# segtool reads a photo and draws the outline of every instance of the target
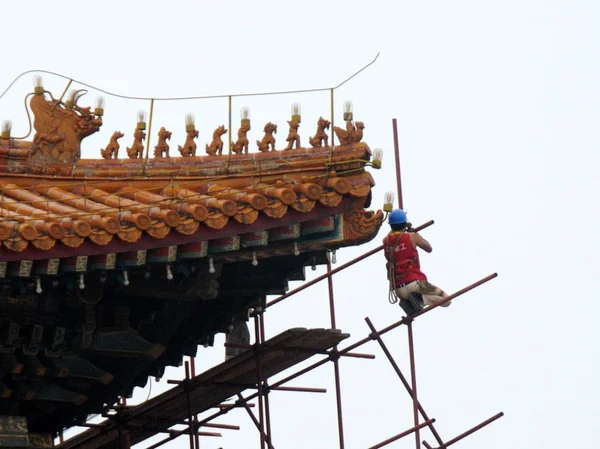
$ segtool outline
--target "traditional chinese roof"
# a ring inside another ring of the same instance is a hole
[[[368,211],[374,181],[366,167],[375,165],[368,145],[361,141],[364,124],[346,119],[346,129],[334,128],[339,144],[327,147],[327,120],[320,118],[318,134],[309,139],[312,149],[299,146],[297,115],[289,122],[288,149],[274,150],[276,124],[268,123],[258,152],[248,152],[248,122],[245,118],[229,153],[222,154],[224,125],[216,129],[205,156],[196,155],[195,127],[186,122],[187,140],[179,150],[183,157],[169,157],[167,141],[171,133],[161,127],[154,157],[143,156],[145,124],[138,123],[127,158],[118,158],[118,139],[124,134],[116,131],[98,160],[80,158],[81,139],[101,129],[103,112],[58,101],[38,86],[30,101],[36,133],[32,141],[14,140],[4,128],[0,137],[0,413],[27,416],[30,431],[54,432],[86,419],[86,415],[100,412],[147,381],[148,376],[162,376],[166,366],[181,364],[183,355],[194,355],[199,344],[212,345],[215,333],[228,332],[232,322],[247,319],[249,308],[265,307],[267,295],[285,293],[289,281],[304,279],[304,267],[327,263],[326,251],[367,242],[377,234],[383,218],[382,211]]]
[[[369,157],[369,148],[362,144],[356,147],[339,147],[330,155],[329,148],[293,150],[237,156],[234,162],[226,156],[178,158],[150,160],[145,165],[139,160],[81,160],[69,169],[72,176],[47,176],[53,172],[65,172],[64,164],[27,165],[25,151],[20,150],[21,162],[10,148],[0,163],[5,172],[0,178],[0,240],[2,247],[0,259],[4,261],[113,253],[129,250],[139,250],[240,236],[290,225],[310,222],[355,209],[358,199],[361,209],[373,183],[372,177],[362,169]]]

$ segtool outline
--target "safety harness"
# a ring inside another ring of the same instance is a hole
[[[394,255],[395,251],[404,232],[403,230],[396,240],[394,244],[389,245],[389,234],[385,240],[385,250],[388,256],[388,261],[386,265],[387,269],[387,274],[389,282],[389,288],[388,299],[391,304],[395,304],[398,302],[399,298],[396,291],[396,282],[395,275],[396,263]]]

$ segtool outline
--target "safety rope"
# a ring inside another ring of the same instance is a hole
[[[399,300],[396,290],[396,285],[395,272],[396,264],[394,256],[395,251],[399,243],[400,238],[404,232],[402,232],[396,241],[393,245],[389,245],[387,236],[384,243],[388,258],[387,269],[387,274],[389,282],[389,286],[388,299],[391,304],[396,304]]]

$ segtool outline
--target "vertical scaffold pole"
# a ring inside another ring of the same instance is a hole
[[[404,208],[403,204],[402,187],[401,177],[400,162],[399,147],[398,136],[397,119],[393,117],[393,132],[394,146],[395,164],[397,187],[398,205],[400,209]]]
[[[266,440],[268,448],[272,449],[272,438],[270,416],[269,393],[268,387],[264,392],[264,403],[265,415],[266,433],[267,437]],[[265,335],[265,329],[264,310],[261,310],[259,315],[260,339],[260,345],[264,344],[266,340]],[[264,385],[267,386],[265,381]]]
[[[341,387],[339,365],[339,357],[333,359],[335,380],[336,398],[338,425],[339,439],[340,449],[344,449],[345,445],[344,442],[343,421],[341,395]],[[332,276],[331,262],[328,257],[327,266],[328,276],[329,302],[330,310],[331,328],[336,329],[334,294]],[[332,351],[337,354],[337,346],[335,346]]]
[[[195,435],[195,447],[198,449],[200,448],[199,436],[198,431],[199,431],[198,422],[198,415],[194,414],[193,419],[194,423]],[[195,357],[190,356],[190,362],[191,377],[192,379],[196,377],[195,364]]]
[[[194,423],[191,404],[191,398],[189,386],[190,376],[190,365],[188,361],[186,361],[184,367],[185,365],[185,378],[184,382],[186,397],[188,418],[189,444],[191,449],[195,449],[194,427]]]
[[[260,449],[264,449],[265,445],[265,432],[264,409],[264,399],[262,379],[262,359],[260,351],[258,349],[260,346],[260,334],[258,314],[257,312],[254,317],[255,331],[255,345],[258,351],[255,353],[257,370],[258,405],[259,409],[260,443]]]
[[[409,350],[410,363],[412,386],[413,411],[414,419],[414,425],[416,428],[415,432],[416,445],[416,449],[420,449],[420,434],[418,426],[419,426],[419,404],[417,396],[417,387],[416,372],[414,350],[414,342],[413,337],[412,320],[407,323],[408,334]]]

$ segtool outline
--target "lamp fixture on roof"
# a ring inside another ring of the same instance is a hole
[[[43,82],[43,78],[39,75],[35,75],[34,78],[34,93],[39,94],[43,93],[44,91]]]
[[[353,119],[353,102],[351,101],[345,101],[343,107],[343,117],[344,121],[352,121]]]
[[[79,289],[85,289],[84,276],[85,275],[81,274],[79,276]]]
[[[2,124],[1,132],[0,137],[3,139],[9,139],[11,135],[12,123],[10,120],[4,120]]]
[[[171,266],[172,265],[168,264],[166,266],[166,276],[168,280],[172,280],[173,278],[173,276]]]
[[[250,127],[250,108],[246,106],[245,106],[240,109],[241,125],[242,127],[246,126]]]
[[[146,111],[142,110],[138,110],[137,113],[137,129],[140,130],[145,130],[146,128]]]
[[[393,209],[393,205],[395,197],[395,196],[394,192],[390,191],[389,191],[385,193],[383,210],[388,213],[392,211]]]
[[[104,110],[105,98],[101,95],[96,98],[96,103],[94,111],[95,116],[101,116],[104,114]]]
[[[257,266],[258,264],[257,256],[256,255],[256,251],[253,251],[252,256],[252,264],[253,266]]]
[[[215,269],[212,256],[211,258],[210,256],[209,261],[209,273],[213,274],[215,273]]]
[[[73,108],[75,93],[76,95],[76,91],[75,89],[71,89],[67,94],[66,98],[65,103],[64,102],[66,108],[71,109]]]
[[[295,121],[299,123],[301,122],[301,105],[298,103],[293,103],[291,107],[291,115],[292,121]]]
[[[193,113],[189,112],[185,115],[185,118],[186,132],[190,132],[195,130],[195,117]]]
[[[372,164],[373,168],[379,169],[382,165],[383,151],[381,148],[378,148],[373,151],[373,157]]]
[[[124,286],[128,286],[130,282],[129,279],[128,272],[127,270],[123,270],[123,279],[124,277],[123,284]]]
[[[298,248],[298,243],[296,242],[294,242],[294,255],[297,256],[300,254],[299,247]]]
[[[36,280],[36,292],[37,294],[41,294],[42,293],[41,280],[39,277]]]

